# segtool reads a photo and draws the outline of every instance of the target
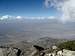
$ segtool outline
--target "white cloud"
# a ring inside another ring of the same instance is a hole
[[[44,19],[46,17],[37,17],[39,16],[35,17],[36,16],[32,17],[23,17],[26,19]]]
[[[50,16],[46,18],[50,19],[55,19],[57,17],[53,16]]]
[[[16,19],[22,19],[24,17],[18,16],[16,16]]]
[[[45,19],[45,17],[41,17],[43,16],[39,17],[35,17],[35,19]]]
[[[1,20],[12,18],[15,18],[13,16],[7,15],[3,15],[5,16],[1,16],[0,19]]]
[[[9,15],[3,15],[5,16],[1,16],[0,19],[1,20],[9,18]]]
[[[58,11],[62,12],[62,15],[60,17],[61,19],[60,20],[64,22],[69,21],[75,21],[75,0],[45,0],[45,6],[48,7],[53,7],[57,9]]]
[[[39,16],[35,17],[23,17],[26,19],[53,19],[57,17],[54,16],[50,16],[46,17],[42,16],[37,17]]]
[[[11,19],[20,19],[24,18],[20,16],[16,16],[4,15],[5,16],[0,16],[0,20]]]
[[[0,19],[0,20],[11,19],[9,20],[14,19],[18,19],[16,20],[23,19],[53,19],[57,17],[53,16],[47,16],[49,17],[39,16],[30,17],[28,16],[23,17],[21,16],[16,16],[4,15],[5,16],[1,16]]]

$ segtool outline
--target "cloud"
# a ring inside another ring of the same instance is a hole
[[[35,17],[23,17],[26,19],[53,19],[57,17],[54,16],[50,16],[46,17],[42,16],[37,17],[39,16]]]
[[[15,18],[13,16],[7,15],[3,15],[5,16],[1,16],[0,19],[1,20],[12,18]]]
[[[20,16],[16,16],[6,15],[2,15],[4,16],[0,16],[0,20],[11,19],[21,19],[24,18]]]
[[[22,19],[24,17],[20,16],[16,16],[16,19]]]
[[[6,19],[10,17],[9,15],[3,15],[5,16],[1,16],[0,19],[1,20]]]
[[[46,18],[50,19],[55,19],[57,17],[53,16],[50,16]]]
[[[49,17],[40,16],[33,16],[35,17],[31,16],[33,17],[26,16],[22,17],[24,16],[16,16],[4,15],[5,16],[1,16],[0,19],[0,20],[11,19],[9,20],[14,19],[18,19],[16,20],[25,19],[40,19],[38,20],[43,19],[55,19],[57,17],[53,16],[47,16]]]
[[[47,8],[52,7],[56,8],[56,9],[62,13],[62,16],[61,14],[60,19],[62,22],[71,21],[75,21],[75,0],[45,0],[45,5]]]

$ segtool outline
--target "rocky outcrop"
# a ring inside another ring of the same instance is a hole
[[[51,53],[53,50],[51,52],[51,48],[53,46],[53,49],[56,49],[57,47],[52,45],[55,45],[55,43],[56,43],[60,42],[58,43],[63,42],[63,40],[61,41],[56,39],[48,38],[42,38],[40,39],[39,40],[30,42],[26,41],[16,42],[14,43],[1,46],[0,47],[0,56],[44,56],[46,54]],[[53,54],[54,53],[52,53],[52,54]]]
[[[0,56],[20,56],[21,54],[21,50],[18,48],[6,47],[0,47]]]
[[[75,56],[75,51],[73,51],[65,49],[60,50],[57,48],[56,47],[57,46],[53,46],[54,48],[51,49],[54,50],[50,52],[46,52],[50,49],[45,49],[42,47],[35,45],[34,46],[36,49],[36,51],[32,53],[33,55],[31,56]],[[40,49],[41,49],[41,50],[40,51]]]

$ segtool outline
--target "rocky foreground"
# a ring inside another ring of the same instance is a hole
[[[70,50],[66,49],[62,49],[62,47],[60,50],[60,47],[57,47],[58,43],[61,43],[65,41],[65,42],[68,40],[64,40],[56,39],[49,38],[45,37],[47,38],[40,38],[39,40],[30,42],[25,41],[19,42],[12,44],[14,43],[5,45],[2,46],[1,44],[0,49],[0,56],[75,56],[75,51]],[[70,47],[70,49],[71,49],[71,48]]]
[[[45,49],[36,45],[33,46],[36,48],[35,50],[31,52],[22,50],[18,48],[12,47],[5,47],[1,46],[0,49],[0,56],[75,56],[75,51],[67,50],[65,49],[61,50],[57,50],[57,47],[55,46],[53,46],[53,51],[50,51],[50,49]],[[31,51],[31,50],[30,49],[30,51]]]

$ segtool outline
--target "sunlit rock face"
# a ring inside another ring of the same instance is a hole
[[[62,50],[58,51],[57,54],[52,52],[53,53],[47,53],[43,56],[75,56],[75,51],[65,50],[67,49],[63,50],[63,53]]]
[[[63,56],[75,56],[75,51],[65,50],[64,48],[63,52]]]

